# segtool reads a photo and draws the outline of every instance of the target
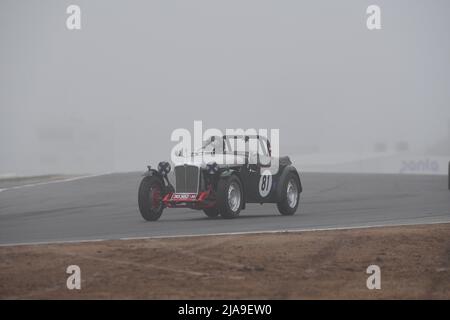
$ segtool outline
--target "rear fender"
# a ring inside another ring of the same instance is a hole
[[[279,181],[277,188],[277,199],[280,200],[283,191],[282,188],[287,175],[291,172],[294,173],[298,180],[299,184],[299,192],[301,193],[303,189],[302,188],[302,184],[298,173],[296,169],[296,168],[291,165],[287,165],[283,170],[283,171],[280,176]]]

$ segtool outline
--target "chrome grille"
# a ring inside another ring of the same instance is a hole
[[[183,165],[175,167],[176,185],[176,193],[198,193],[199,177],[199,167],[191,165]]]

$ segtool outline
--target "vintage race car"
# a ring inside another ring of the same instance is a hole
[[[272,158],[270,141],[266,138],[258,135],[252,136],[234,136],[212,137],[207,141],[199,151],[181,157],[174,163],[174,174],[171,173],[171,163],[163,161],[159,163],[157,169],[152,169],[149,165],[139,188],[138,202],[141,215],[145,220],[152,221],[158,220],[165,208],[188,208],[202,210],[209,217],[236,218],[247,203],[276,203],[279,211],[283,215],[293,215],[298,208],[302,186],[299,174],[288,157]],[[239,139],[245,146],[244,151],[236,151],[235,147]],[[274,163],[278,163],[276,172],[271,172]],[[257,150],[251,150],[250,145],[257,146]]]

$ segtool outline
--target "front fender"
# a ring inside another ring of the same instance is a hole
[[[225,171],[220,172],[220,176],[221,178],[224,177],[228,177],[236,173],[237,171],[233,169],[228,168],[224,170]]]
[[[145,177],[152,176],[156,176],[160,178],[164,181],[164,179],[163,175],[158,172],[157,170],[153,169],[149,166],[148,165],[148,170],[141,175]]]
[[[242,209],[245,209],[246,205],[246,192],[244,183],[243,183],[238,170],[227,168],[227,169],[221,172],[219,178],[219,179],[229,177],[233,175],[236,175],[241,181],[241,185],[242,189],[243,197],[244,200]]]
[[[148,166],[148,170],[142,174],[144,180],[145,178],[154,176],[160,179],[164,187],[164,191],[163,193],[165,194],[169,192],[175,192],[175,190],[169,180],[156,170],[151,168],[152,167]]]
[[[160,176],[160,174],[154,169],[149,169],[149,170],[143,173],[142,176],[147,177],[147,176],[151,176],[155,175],[156,176]]]

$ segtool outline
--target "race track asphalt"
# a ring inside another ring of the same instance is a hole
[[[141,218],[137,205],[137,192],[141,177],[141,172],[102,175],[62,182],[22,187],[11,189],[5,188],[0,194],[0,245],[30,243],[164,236],[193,235],[263,231],[325,229],[369,226],[450,222],[450,194],[446,176],[418,175],[343,174],[323,173],[301,173],[303,189],[299,211],[293,216],[281,216],[273,204],[249,204],[237,220],[208,219],[201,211],[185,209],[166,209],[158,222],[146,222]]]

